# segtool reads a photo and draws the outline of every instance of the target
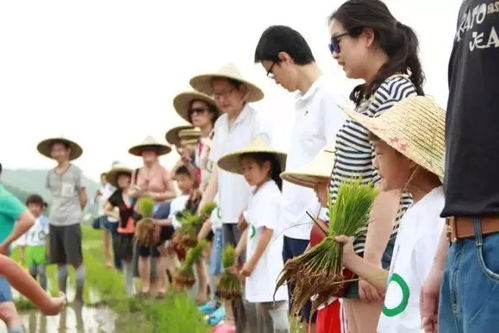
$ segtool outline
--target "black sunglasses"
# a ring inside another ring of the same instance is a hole
[[[196,107],[198,108],[191,108],[189,111],[189,115],[191,115],[195,113],[201,114],[209,110],[207,109],[209,108]]]
[[[346,36],[350,34],[349,32],[345,32],[331,37],[331,41],[329,45],[329,49],[332,54],[334,53],[339,54],[341,50],[340,45],[341,39],[339,38]]]

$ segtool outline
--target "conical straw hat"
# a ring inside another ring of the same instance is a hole
[[[194,127],[190,125],[184,125],[182,126],[178,126],[171,129],[167,132],[165,136],[166,140],[169,144],[174,145],[178,147],[180,144],[180,139],[179,135],[180,131],[188,129],[193,129]]]
[[[184,92],[179,94],[174,98],[173,103],[175,109],[178,114],[184,119],[189,122],[192,122],[189,118],[189,108],[192,101],[197,100],[203,101],[210,105],[212,105],[216,111],[218,116],[220,115],[220,111],[216,105],[214,100],[209,96],[199,92],[191,91],[193,92]]]
[[[198,143],[202,135],[201,129],[197,128],[193,128],[191,129],[185,129],[180,131],[179,134],[179,138],[182,143],[193,144]]]
[[[281,170],[285,170],[286,157],[286,153],[275,150],[269,146],[269,145],[262,137],[257,137],[243,149],[226,155],[220,158],[218,162],[218,166],[222,169],[229,172],[240,174],[242,174],[242,170],[240,164],[240,159],[242,155],[250,153],[267,153],[274,154],[281,166]]]
[[[46,139],[42,141],[38,144],[37,149],[41,154],[49,158],[52,158],[51,153],[51,148],[54,143],[63,143],[67,145],[71,150],[69,159],[74,160],[81,156],[83,152],[82,147],[73,141],[63,137],[52,138]]]
[[[444,176],[445,132],[445,111],[436,104],[431,98],[423,96],[416,96],[406,98],[399,102],[376,118],[372,118],[361,114],[352,110],[344,110],[349,116],[400,153],[441,178]]]
[[[118,175],[123,174],[129,174],[131,177],[132,171],[132,169],[120,163],[115,163],[117,164],[114,164],[112,169],[108,172],[107,173],[107,178],[108,182],[116,188],[118,188],[117,179],[118,181]]]
[[[293,170],[289,170],[281,174],[281,179],[300,186],[312,188],[318,183],[330,178],[334,164],[334,143],[332,143],[323,148],[316,156],[312,162],[300,168]]]
[[[211,96],[213,95],[212,82],[213,78],[227,78],[235,80],[240,82],[244,84],[248,89],[248,97],[247,102],[255,102],[263,99],[264,95],[262,90],[256,85],[244,79],[241,74],[238,68],[233,64],[227,64],[220,68],[217,72],[205,74],[193,77],[190,81],[191,86],[198,91]]]
[[[155,139],[151,136],[147,136],[142,143],[134,146],[129,149],[129,153],[136,156],[141,156],[143,151],[147,150],[151,150],[155,151],[158,155],[158,156],[167,154],[171,151],[170,147],[164,144],[160,143]]]

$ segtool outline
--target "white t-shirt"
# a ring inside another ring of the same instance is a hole
[[[247,104],[230,128],[227,114],[224,114],[218,118],[215,124],[213,142],[209,157],[216,164],[220,158],[225,155],[242,149],[252,141],[255,137],[260,135],[269,137],[269,133],[264,133],[256,110]],[[234,224],[238,223],[240,215],[247,206],[248,200],[250,196],[250,187],[247,183],[242,175],[227,172],[219,168],[218,175],[218,196],[223,224]]]
[[[444,195],[442,187],[438,187],[426,195],[418,202],[408,209],[401,221],[398,235],[395,244],[388,283],[388,287],[385,298],[383,310],[378,325],[378,332],[384,333],[389,332],[401,332],[408,333],[421,331],[420,310],[420,291],[432,265],[443,229],[446,221],[439,216],[444,206]]]
[[[324,77],[319,77],[306,93],[297,95],[296,104],[296,117],[291,139],[290,149],[287,156],[286,169],[290,170],[302,167],[313,160],[320,150],[333,141],[345,120],[344,114],[338,107],[339,99],[333,89]],[[312,189],[292,184],[284,181],[282,194],[283,200],[281,223],[285,228],[284,235],[289,238],[306,240],[310,239],[310,231],[313,223],[307,215],[305,208],[318,201]]]
[[[282,256],[283,240],[282,229],[278,222],[282,197],[279,189],[274,181],[268,181],[260,187],[256,193],[251,197],[245,215],[247,218],[248,225],[246,257],[250,258],[253,254],[257,246],[257,244],[264,227],[273,228],[273,236],[251,275],[246,279],[245,296],[249,302],[272,302],[274,299],[274,292],[278,277],[283,268],[283,260]],[[286,286],[282,286],[277,291],[275,295],[275,301],[288,300],[288,292]]]
[[[181,212],[185,209],[189,196],[187,195],[181,195],[171,201],[170,208],[169,218],[173,219],[172,220],[172,224],[175,230],[181,229],[181,225],[178,221],[176,217],[177,213]]]
[[[49,233],[49,225],[47,217],[42,216],[37,219],[32,227],[16,241],[16,246],[41,246],[46,245],[46,239]]]

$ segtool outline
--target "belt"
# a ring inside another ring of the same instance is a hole
[[[474,227],[473,218],[469,217],[446,217],[447,237],[451,242],[455,242],[462,239],[469,238],[473,238],[475,235]],[[490,217],[480,217],[479,219],[481,230],[482,235],[485,235],[499,232],[499,217],[492,216]]]

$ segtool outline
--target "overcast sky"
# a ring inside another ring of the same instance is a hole
[[[280,119],[274,128],[273,141],[276,147],[286,150],[293,114],[293,95],[277,87],[253,61],[254,49],[261,33],[267,26],[277,24],[289,25],[302,33],[309,43],[323,72],[333,81],[346,103],[348,94],[356,82],[346,79],[341,69],[331,57],[327,47],[329,40],[327,17],[344,1],[293,1],[289,0],[217,1],[123,1],[70,1],[0,1],[0,110],[1,114],[0,145],[0,160],[6,168],[49,168],[54,163],[37,153],[36,145],[43,138],[63,135],[79,142],[84,150],[84,156],[75,162],[94,180],[117,159],[133,167],[140,166],[140,159],[129,155],[126,150],[150,134],[161,140],[168,129],[182,122],[173,109],[172,100],[176,94],[189,88],[188,81],[193,75],[213,70],[228,62],[234,62],[248,78],[261,86],[266,94],[265,100],[254,105],[271,121]],[[425,90],[445,107],[447,96],[447,68],[460,0],[388,0],[387,4],[398,20],[413,27],[420,38],[422,63],[427,77]],[[172,153],[161,160],[169,166],[177,157]]]

